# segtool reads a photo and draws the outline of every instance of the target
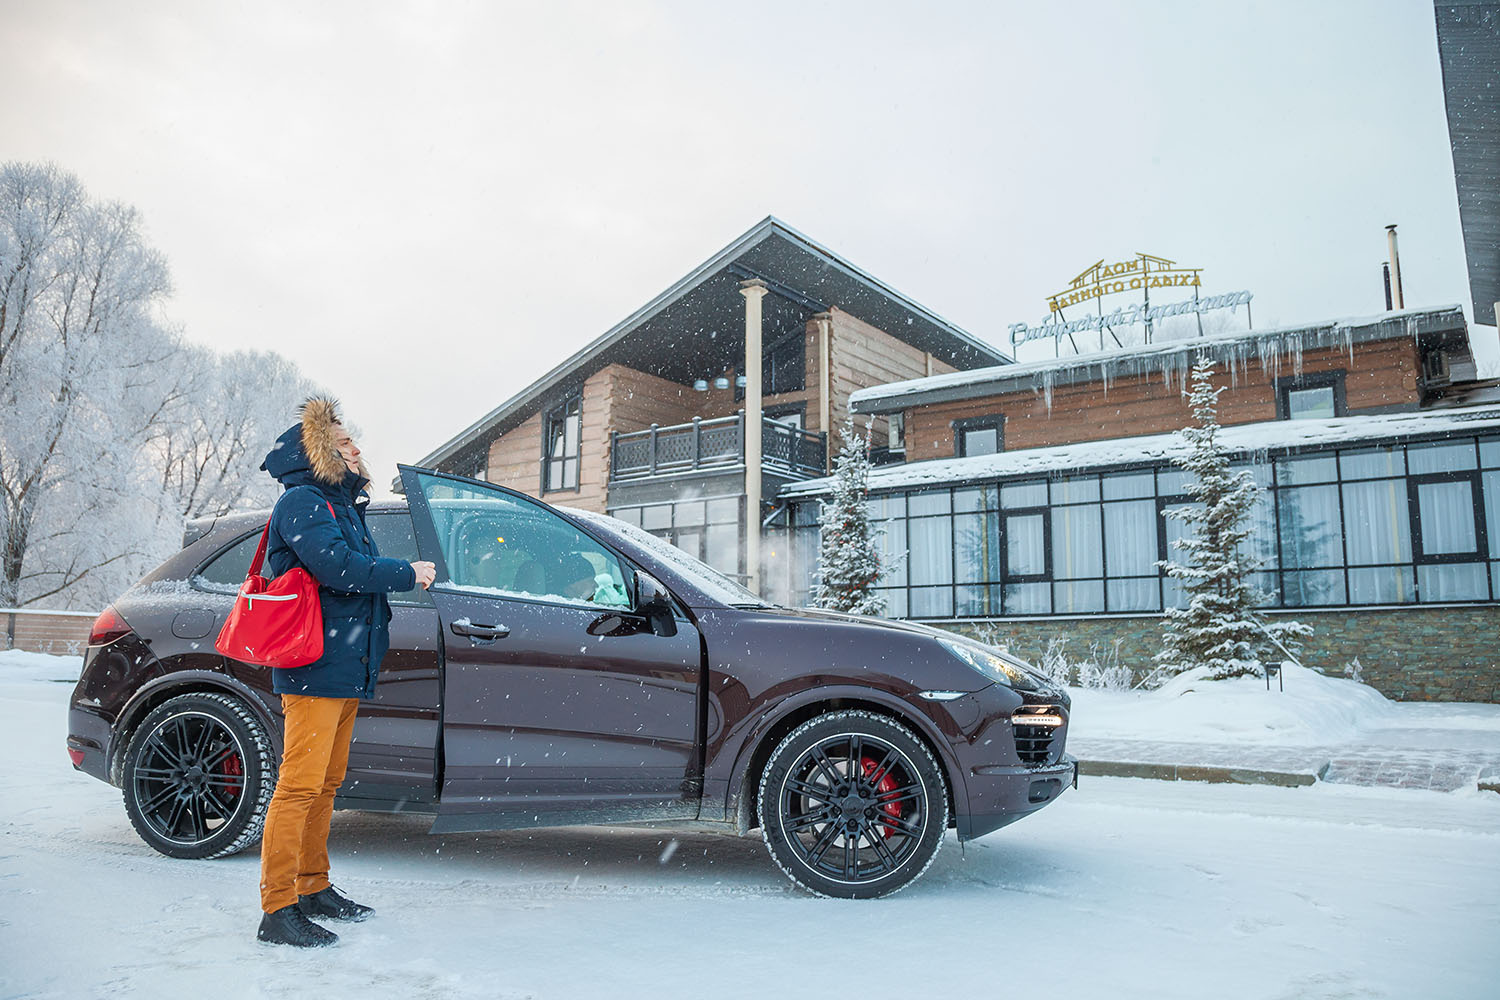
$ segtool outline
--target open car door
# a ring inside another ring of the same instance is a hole
[[[683,613],[661,628],[634,607],[635,570],[622,557],[547,505],[501,486],[400,465],[419,553],[438,568],[430,592],[440,618],[443,654],[442,780],[436,832],[697,816],[701,789],[698,729],[701,665],[699,633]]]

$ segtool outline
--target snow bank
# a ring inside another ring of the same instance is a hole
[[[81,674],[82,656],[60,656],[13,649],[0,652],[0,681],[59,681],[76,682]]]
[[[1273,678],[1269,693],[1262,678],[1245,678],[1216,681],[1204,679],[1204,670],[1187,671],[1152,692],[1112,692],[1090,689],[1070,689],[1073,700],[1071,735],[1080,738],[1138,739],[1183,742],[1244,743],[1289,746],[1325,745],[1353,740],[1367,730],[1397,725],[1397,706],[1369,686],[1351,680],[1328,677],[1307,668],[1289,665],[1285,669],[1285,690],[1279,690]]]

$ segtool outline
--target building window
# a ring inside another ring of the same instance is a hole
[[[805,388],[805,333],[799,330],[771,343],[764,348],[762,356],[762,395],[766,396],[800,391]],[[736,382],[735,399],[739,401],[745,399],[745,389]]]
[[[1341,371],[1314,373],[1299,376],[1276,379],[1277,419],[1326,419],[1345,416],[1347,412],[1345,393],[1345,372]]]
[[[1003,416],[986,417],[955,421],[953,423],[956,457],[968,457],[996,454],[1003,451]]]
[[[472,457],[468,464],[469,468],[467,474],[469,478],[483,481],[487,480],[488,462],[488,452],[485,450]]]
[[[547,412],[544,421],[542,472],[542,493],[567,490],[578,491],[581,444],[581,396],[575,395],[562,404]]]
[[[742,581],[747,579],[741,568],[742,530],[742,498],[737,495],[614,508],[610,515],[637,526],[663,539],[729,577]]]
[[[867,504],[882,550],[884,572],[878,584],[891,617],[938,618],[1157,612],[1186,604],[1181,586],[1156,568],[1158,561],[1182,558],[1174,545],[1191,527],[1163,513],[1195,505],[1190,475],[1172,464],[971,484],[876,495]],[[1404,444],[1363,444],[1233,464],[1232,468],[1249,472],[1260,487],[1240,552],[1258,567],[1248,582],[1269,594],[1268,608],[1348,607],[1446,602],[1490,602],[1500,597],[1500,437],[1470,437]],[[798,510],[806,577],[817,563],[816,502],[804,502]]]
[[[1485,521],[1478,504],[1482,484],[1472,443],[1445,443],[1408,447],[1408,509],[1414,514],[1412,536],[1419,600],[1426,602],[1466,601],[1487,598],[1488,592],[1484,560],[1489,551]]]
[[[763,359],[763,391],[769,395],[800,391],[805,388],[805,334],[800,330],[775,343],[766,352]]]
[[[763,414],[766,419],[800,430],[804,429],[806,403],[796,404],[798,405],[764,409]]]

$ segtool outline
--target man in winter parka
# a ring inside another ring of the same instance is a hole
[[[260,888],[263,916],[257,936],[262,941],[307,947],[334,944],[338,936],[308,919],[312,917],[362,921],[374,911],[343,896],[329,884],[327,842],[335,793],[344,778],[358,702],[374,696],[380,664],[389,644],[390,609],[385,594],[431,584],[434,564],[381,558],[364,522],[369,479],[358,449],[341,423],[333,399],[311,398],[301,406],[301,422],[282,434],[260,467],[286,487],[271,516],[267,553],[271,573],[277,577],[300,564],[317,579],[323,622],[324,655],[307,666],[273,670],[273,691],[281,696],[285,721],[283,758],[264,826]]]

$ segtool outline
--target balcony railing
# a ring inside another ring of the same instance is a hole
[[[628,479],[742,464],[744,460],[744,414],[742,410],[737,416],[707,420],[696,418],[690,423],[662,427],[654,425],[646,430],[612,434],[611,471],[613,479]],[[762,465],[783,471],[797,478],[812,478],[826,474],[826,434],[816,433],[762,418]]]

